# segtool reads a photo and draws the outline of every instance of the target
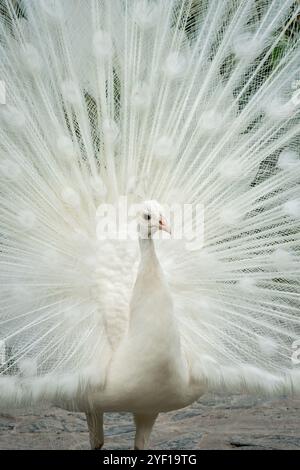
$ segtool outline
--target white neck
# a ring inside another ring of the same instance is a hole
[[[157,350],[162,354],[160,346],[168,344],[168,353],[175,353],[174,347],[178,355],[179,339],[179,334],[175,320],[173,310],[173,304],[168,285],[165,280],[164,274],[156,254],[154,241],[150,238],[148,239],[140,239],[141,259],[133,294],[131,305],[129,331],[135,331],[142,343],[145,335],[152,338],[153,351]]]
[[[139,238],[140,251],[141,255],[140,268],[145,267],[147,267],[146,266],[148,262],[152,264],[154,263],[157,267],[161,267],[160,266],[156,253],[154,242],[152,238],[142,239],[144,238]]]

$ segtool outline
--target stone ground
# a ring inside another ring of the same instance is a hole
[[[159,417],[154,428],[150,444],[150,449],[289,449],[300,449],[300,399],[288,399],[284,398],[275,400],[257,399],[248,396],[236,395],[230,397],[207,395],[198,402],[189,407],[182,410],[163,414]],[[87,428],[84,415],[80,413],[73,413],[56,408],[51,408],[44,410],[29,412],[19,411],[13,414],[0,414],[0,449],[89,449]],[[105,417],[105,449],[127,449],[132,448],[134,432],[131,416],[127,414],[107,413]]]

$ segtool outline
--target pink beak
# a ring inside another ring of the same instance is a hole
[[[170,234],[171,234],[171,229],[166,220],[164,217],[161,217],[159,221],[159,230],[161,230],[166,232]]]

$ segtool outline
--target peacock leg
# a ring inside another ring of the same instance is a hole
[[[136,427],[136,432],[135,436],[134,449],[139,450],[145,449],[147,445],[152,429],[158,414],[134,414],[134,419]]]
[[[104,443],[103,419],[103,413],[98,411],[91,411],[93,412],[86,413],[87,422],[89,433],[90,443],[92,451],[93,450],[100,450],[102,447]]]

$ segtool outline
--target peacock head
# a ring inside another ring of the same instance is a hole
[[[166,218],[163,214],[163,209],[161,205],[157,201],[153,200],[143,201],[139,214],[138,221],[138,225],[140,237],[145,239],[150,238],[159,230],[164,231],[170,234],[171,230]]]

